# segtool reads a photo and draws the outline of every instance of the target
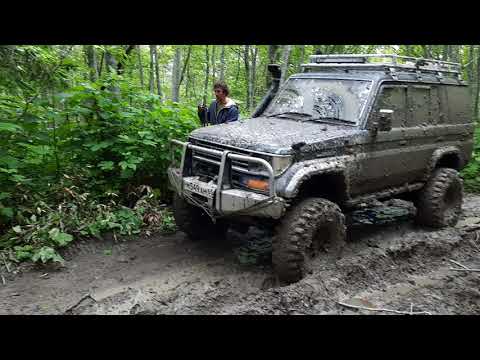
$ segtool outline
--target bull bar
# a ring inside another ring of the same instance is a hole
[[[184,190],[184,181],[189,175],[186,168],[187,157],[190,150],[206,154],[213,155],[220,158],[220,162],[209,160],[219,166],[218,178],[216,183],[215,196],[215,204],[211,203],[210,207],[216,211],[215,217],[226,215],[239,215],[247,211],[251,214],[275,218],[281,217],[285,208],[284,200],[276,196],[275,177],[274,171],[270,163],[263,159],[245,155],[241,155],[228,150],[221,151],[192,144],[188,142],[184,142],[174,139],[170,139],[173,145],[181,146],[183,149],[180,166],[180,169],[169,168],[169,174],[170,182],[181,197],[185,197]],[[230,160],[235,160],[254,163],[261,165],[266,171],[268,175],[268,196],[245,190],[233,188],[230,182],[230,177],[231,171],[236,169]]]

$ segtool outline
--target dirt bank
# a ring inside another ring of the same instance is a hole
[[[435,231],[415,227],[408,219],[388,226],[365,226],[349,230],[352,241],[348,245],[341,260],[336,264],[325,264],[319,258],[314,272],[298,283],[285,287],[276,287],[269,259],[268,238],[261,230],[253,228],[246,235],[230,232],[228,241],[223,243],[208,242],[192,243],[180,232],[170,236],[155,236],[116,243],[112,241],[89,241],[76,244],[64,255],[67,261],[64,268],[31,268],[15,276],[2,269],[6,284],[0,284],[0,314],[341,314],[389,314],[385,311],[358,310],[351,307],[381,308],[403,312],[425,312],[433,314],[480,314],[480,272],[452,271],[451,267],[459,268],[450,259],[470,268],[480,268],[480,242],[477,238],[475,228],[480,220],[480,196],[469,195],[465,198],[463,215],[458,227]],[[252,259],[244,248],[258,243],[258,239],[262,240],[258,257]]]

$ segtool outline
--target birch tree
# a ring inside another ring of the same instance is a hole
[[[162,99],[162,95],[161,84],[159,69],[159,62],[157,48],[156,44],[153,48],[153,54],[155,66],[155,73],[157,89],[157,92],[160,98],[160,100]]]
[[[87,64],[89,68],[89,77],[90,81],[96,81],[98,77],[97,69],[96,54],[95,50],[93,46],[94,45],[85,45],[84,48],[87,60]]]
[[[221,46],[220,61],[220,74],[219,79],[222,81],[224,81],[225,77],[225,46],[223,45]]]
[[[144,87],[144,77],[142,60],[141,53],[141,49],[140,45],[137,45],[137,59],[139,71],[139,75],[140,83],[142,90]]]
[[[282,60],[282,68],[281,66],[282,71],[280,83],[283,84],[286,79],[288,76],[288,71],[289,61],[291,49],[291,45],[285,45],[283,49]]]
[[[150,93],[154,94],[154,67],[155,57],[154,52],[155,54],[154,45],[150,45],[149,47],[150,51],[150,55],[149,82],[149,89]]]
[[[181,48],[182,47],[178,46],[175,49],[175,53],[173,65],[172,70],[172,101],[177,102],[179,101],[179,86],[180,78],[181,56]]]

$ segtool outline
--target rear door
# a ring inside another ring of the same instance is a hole
[[[435,147],[431,137],[431,125],[439,120],[439,100],[436,86],[411,84],[385,83],[380,89],[366,126],[371,127],[373,123],[378,121],[378,113],[380,109],[390,109],[394,111],[392,119],[392,130],[387,132],[379,131],[375,137],[370,133],[367,137],[364,152],[359,158],[359,172],[352,189],[355,194],[360,194],[378,191],[388,188],[418,181],[422,176],[427,163]]]

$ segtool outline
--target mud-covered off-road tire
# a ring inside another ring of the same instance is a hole
[[[282,284],[289,284],[299,281],[310,271],[313,260],[318,256],[329,262],[334,261],[341,257],[342,251],[345,245],[346,234],[345,217],[339,207],[330,201],[320,198],[310,198],[301,201],[288,212],[277,227],[272,246],[272,261],[275,273]]]
[[[173,200],[173,213],[176,224],[180,230],[186,233],[191,240],[196,241],[209,239],[220,240],[225,238],[228,228],[228,224],[221,220],[217,220],[217,222],[213,223],[212,219],[201,209],[192,205],[187,202],[176,193]]]
[[[448,168],[437,168],[434,172],[424,187],[419,192],[416,203],[417,209],[417,213],[416,220],[417,224],[435,228],[441,228],[456,225],[460,216],[463,199],[463,182],[456,170]]]

